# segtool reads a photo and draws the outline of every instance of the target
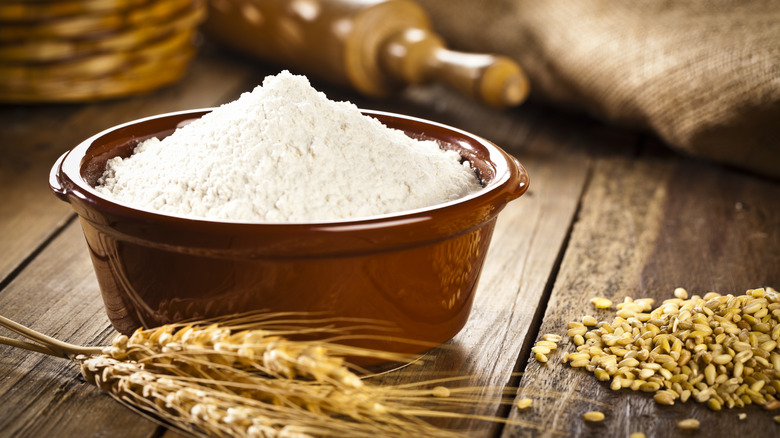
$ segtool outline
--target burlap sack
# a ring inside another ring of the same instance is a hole
[[[546,0],[419,0],[430,14],[436,28],[453,48],[476,51],[492,51],[514,57],[526,70],[532,80],[532,97],[580,109],[614,123],[651,130],[672,146],[689,153],[775,177],[780,176],[780,3],[776,0]]]

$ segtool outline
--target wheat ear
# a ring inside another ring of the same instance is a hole
[[[225,319],[207,324],[174,324],[148,330],[138,330],[130,337],[119,335],[108,348],[82,347],[54,340],[1,317],[0,323],[36,343],[0,337],[0,343],[70,359],[79,363],[85,379],[124,403],[140,411],[151,414],[184,431],[203,436],[273,437],[314,436],[372,437],[379,436],[460,436],[456,431],[434,427],[425,418],[466,418],[539,428],[526,422],[459,412],[455,409],[486,403],[510,403],[503,396],[511,392],[501,392],[498,397],[486,398],[480,394],[491,388],[457,388],[451,391],[439,386],[428,388],[434,384],[446,383],[446,378],[412,385],[384,386],[367,383],[354,373],[342,355],[400,359],[404,356],[319,341],[292,341],[286,335],[318,333],[323,334],[339,329],[304,326],[298,332],[286,321],[284,329],[273,329],[280,321],[269,322],[266,315],[252,318]]]
[[[462,435],[455,432],[437,428],[427,423],[388,416],[379,421],[375,418],[363,417],[358,421],[337,416],[328,416],[295,404],[265,402],[252,397],[251,392],[220,390],[201,380],[150,371],[144,364],[118,360],[103,356],[77,358],[81,363],[82,373],[88,381],[125,404],[152,413],[183,430],[196,435],[214,437],[304,437],[312,436],[341,437],[410,436],[435,437],[458,437]],[[295,386],[295,382],[281,379],[277,386],[278,390],[286,385]],[[318,387],[304,387],[298,388],[314,392]]]

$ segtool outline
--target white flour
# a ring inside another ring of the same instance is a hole
[[[312,222],[364,217],[425,207],[460,198],[479,189],[480,183],[468,162],[462,164],[456,152],[441,150],[436,143],[413,140],[397,130],[392,130],[373,119],[362,115],[355,105],[345,102],[333,102],[312,88],[306,78],[284,72],[265,80],[263,85],[182,128],[163,140],[152,139],[140,144],[131,157],[110,159],[96,189],[112,199],[138,207],[177,215],[224,220],[267,222]]]

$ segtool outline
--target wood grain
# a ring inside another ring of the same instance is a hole
[[[776,213],[780,207],[780,187],[770,182],[677,157],[637,159],[600,158],[596,164],[547,307],[540,333],[565,334],[567,322],[591,313],[601,320],[612,319],[615,311],[595,310],[588,302],[591,297],[604,296],[620,303],[625,296],[655,298],[657,302],[671,297],[674,287],[683,286],[691,293],[703,294],[710,290],[741,295],[746,289],[780,283],[780,227]],[[573,369],[559,362],[563,351],[574,351],[573,345],[566,340],[545,366],[531,360],[522,379],[520,395],[535,399],[533,409],[521,413],[516,410],[511,415],[575,436],[624,437],[639,430],[650,436],[673,436],[679,433],[675,422],[686,417],[699,418],[708,436],[770,436],[778,432],[770,413],[754,408],[715,412],[692,402],[670,407],[658,406],[649,395],[625,390],[616,393],[585,371]],[[587,425],[580,417],[586,410],[600,410],[607,414],[606,422],[596,426]],[[518,428],[506,428],[504,436],[553,436],[551,432],[539,433]],[[741,423],[736,420],[736,412],[747,412],[749,422]]]
[[[66,360],[10,348],[0,344],[0,436],[97,436],[109,430],[121,430],[124,437],[148,437],[158,426],[142,419],[81,379],[78,366]],[[0,308],[4,316],[63,341],[84,345],[105,345],[114,332],[109,328],[85,243],[78,223],[72,223],[13,281],[0,293]]]

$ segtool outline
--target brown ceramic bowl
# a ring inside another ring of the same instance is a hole
[[[93,188],[109,157],[127,156],[139,141],[153,136],[166,137],[178,126],[209,112],[210,108],[159,115],[123,124],[95,135],[60,157],[51,170],[50,185],[56,196],[70,203],[80,218],[108,316],[117,331],[127,334],[139,327],[149,327],[188,319],[213,317],[255,310],[321,312],[340,317],[367,318],[392,322],[400,329],[391,336],[436,344],[448,341],[466,324],[498,213],[512,200],[522,195],[528,187],[528,175],[520,163],[487,140],[448,126],[411,117],[371,111],[363,111],[388,126],[405,131],[410,137],[438,140],[443,148],[456,150],[476,167],[485,187],[474,194],[452,202],[417,210],[353,220],[313,223],[252,223],[195,219],[144,210],[107,199]],[[391,350],[409,352],[427,349],[387,338],[371,345]]]

